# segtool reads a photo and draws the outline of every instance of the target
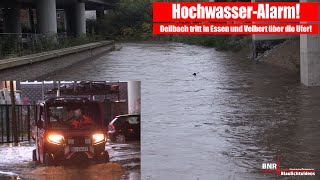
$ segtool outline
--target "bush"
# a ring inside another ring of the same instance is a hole
[[[152,27],[150,23],[152,19],[151,15],[152,3],[148,0],[137,0],[133,1],[129,0],[120,0],[120,1],[113,10],[108,13],[101,21],[101,24],[98,25],[102,35],[109,39],[122,40],[139,40],[145,33],[149,33],[149,37],[151,34],[151,27]]]

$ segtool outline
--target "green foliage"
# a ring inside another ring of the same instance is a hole
[[[152,16],[151,12],[152,8],[152,4],[150,0],[133,0],[135,1],[127,0],[120,0],[116,7],[105,16],[101,21],[99,29],[101,29],[104,36],[109,39],[122,40],[136,40],[141,38],[141,36],[147,32],[151,34],[151,30],[152,30],[150,22],[152,21]]]

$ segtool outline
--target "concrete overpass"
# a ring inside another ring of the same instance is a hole
[[[38,30],[38,34],[53,34],[57,33],[56,9],[63,9],[65,12],[65,24],[67,32],[77,35],[86,34],[86,27],[85,10],[96,10],[100,15],[103,10],[111,8],[115,0],[0,0],[0,7],[3,12],[4,23],[4,27],[5,33],[21,33],[20,13],[20,9],[36,9]],[[33,18],[30,18],[30,21],[33,21]]]

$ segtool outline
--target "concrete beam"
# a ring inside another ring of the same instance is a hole
[[[301,83],[307,86],[320,86],[320,35],[318,34],[316,35],[300,35],[300,71]],[[317,0],[303,0],[299,2],[317,2]],[[319,25],[319,29],[320,28],[320,24],[318,21]],[[320,17],[320,12],[319,14],[319,19]],[[319,3],[319,7],[320,9],[320,5]]]

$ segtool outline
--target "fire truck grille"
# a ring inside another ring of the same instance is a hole
[[[88,137],[70,137],[67,139],[67,143],[70,145],[79,146],[83,145],[87,145],[91,143],[91,139]]]

